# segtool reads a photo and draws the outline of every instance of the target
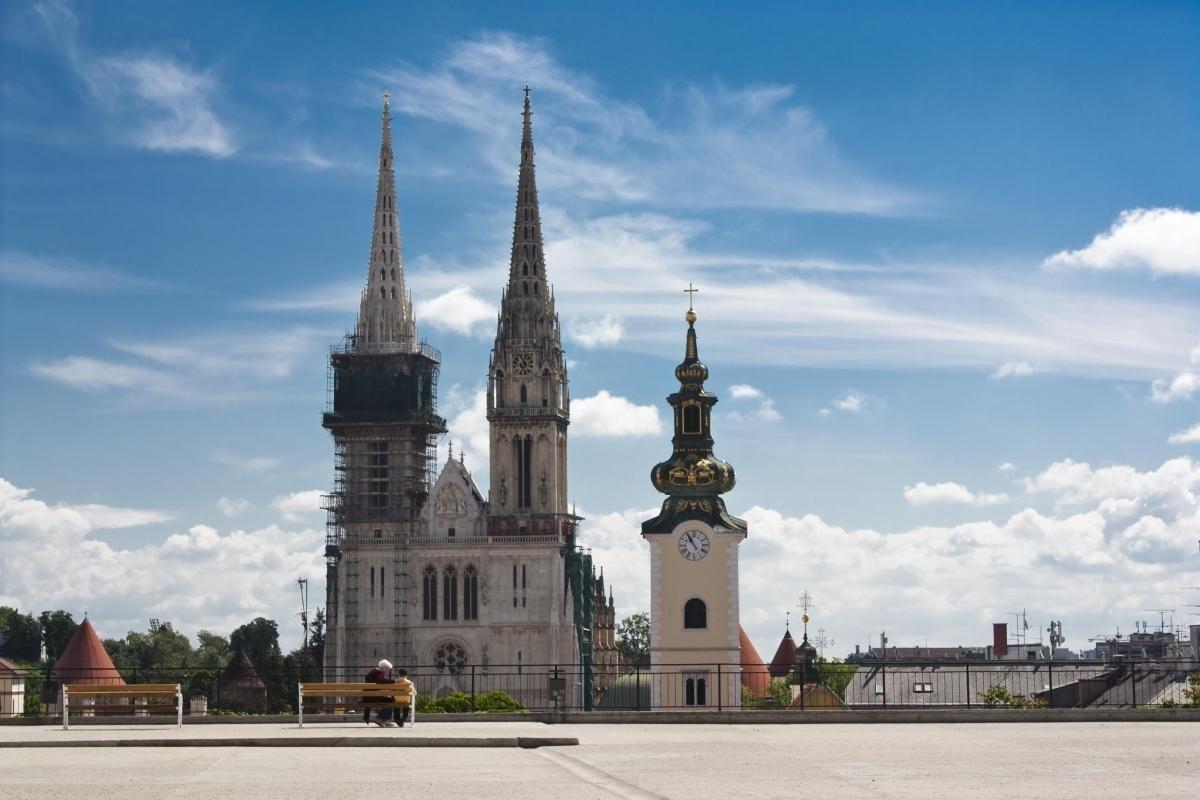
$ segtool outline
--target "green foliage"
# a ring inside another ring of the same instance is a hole
[[[230,649],[234,653],[240,648],[245,650],[253,663],[258,667],[268,663],[274,663],[275,659],[283,657],[279,646],[278,625],[274,621],[259,617],[251,622],[243,625],[233,631],[229,638]]]
[[[27,661],[14,661],[16,667],[26,670],[25,683],[24,716],[39,716],[43,711],[43,705],[41,695],[45,679],[45,672],[38,663]]]
[[[52,612],[44,610],[38,619],[44,634],[48,659],[53,662],[57,660],[65,650],[78,626],[70,613],[62,610]]]
[[[770,681],[766,687],[766,692],[761,696],[743,685],[741,692],[743,708],[757,709],[774,708],[788,708],[792,700],[792,690],[789,678],[778,678]]]
[[[650,650],[650,623],[649,614],[645,612],[638,612],[623,619],[616,625],[616,646],[623,660],[633,663],[645,664],[649,662]]]
[[[1029,698],[1013,695],[1007,687],[1000,685],[990,687],[985,691],[978,694],[979,698],[986,708],[1022,708],[1027,709],[1042,708],[1046,706],[1046,701],[1040,698]]]
[[[40,623],[30,614],[21,614],[17,609],[0,605],[0,656],[16,661],[29,662],[38,662],[40,655],[42,629]]]
[[[825,685],[843,700],[845,699],[845,691],[858,668],[858,665],[842,663],[839,658],[818,658],[817,665],[820,676]]]
[[[522,712],[527,709],[506,693],[499,691],[494,691],[476,697],[474,704],[469,694],[462,692],[456,692],[437,699],[419,695],[417,699],[417,713],[469,713],[473,711],[486,713],[509,712]]]
[[[1194,672],[1189,675],[1187,687],[1184,690],[1184,696],[1189,707],[1200,707],[1200,672]]]

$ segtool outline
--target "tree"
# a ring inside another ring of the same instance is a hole
[[[229,638],[230,651],[236,652],[239,648],[244,649],[257,669],[277,662],[282,656],[279,644],[278,625],[272,620],[259,617],[239,627],[232,632]]]
[[[617,649],[625,661],[641,664],[648,663],[650,654],[650,621],[648,613],[640,612],[631,615],[621,620],[616,627],[616,639]]]
[[[828,688],[837,694],[839,698],[845,699],[845,692],[857,669],[856,665],[843,663],[839,658],[833,657],[827,659],[823,657],[817,657],[817,667],[821,678]]]
[[[15,608],[0,605],[0,656],[22,662],[39,662],[42,631],[40,623],[30,614],[22,614]]]
[[[78,627],[71,614],[61,609],[53,612],[43,611],[39,619],[45,638],[47,654],[50,661],[57,661],[66,648]]]

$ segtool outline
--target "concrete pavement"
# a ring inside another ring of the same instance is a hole
[[[1200,781],[1200,725],[1172,723],[1052,723],[857,725],[545,725],[533,722],[426,723],[402,731],[329,726],[364,741],[381,736],[563,736],[579,738],[580,746],[532,750],[447,748],[388,750],[352,746],[333,748],[76,748],[0,749],[0,794],[7,798],[274,798],[425,797],[438,796],[504,798],[755,798],[970,798],[1135,796],[1146,799],[1191,797]],[[46,728],[0,728],[0,738],[37,737],[47,745],[66,737],[213,736],[316,736],[329,735],[329,730],[261,725],[197,726],[176,730],[86,728],[64,732]]]

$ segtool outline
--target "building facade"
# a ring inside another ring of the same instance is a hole
[[[460,454],[432,470],[437,441],[445,426],[436,412],[437,352],[417,339],[399,244],[391,153],[390,115],[385,105],[371,262],[355,333],[332,355],[333,406],[324,418],[337,450],[338,488],[330,497],[327,672],[346,666],[344,678],[383,657],[412,667],[418,691],[431,695],[501,689],[529,707],[590,707],[595,689],[592,674],[594,612],[599,610],[607,648],[614,648],[611,600],[604,602],[602,580],[595,577],[590,556],[575,544],[578,519],[567,506],[568,380],[553,292],[546,274],[535,174],[530,98],[526,87],[512,249],[488,371],[487,402],[490,484],[487,496],[480,491]],[[361,385],[385,389],[379,396],[357,397]]]

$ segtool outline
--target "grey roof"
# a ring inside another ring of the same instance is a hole
[[[1005,686],[1013,696],[1030,698],[1051,688],[1051,680],[1056,689],[1084,678],[1094,678],[1106,673],[1104,665],[1071,666],[1062,663],[1012,664],[990,662],[977,665],[953,664],[949,665],[871,664],[860,666],[847,686],[845,699],[849,707],[883,706],[901,706],[928,707],[977,705],[981,703],[980,695],[995,686]]]

